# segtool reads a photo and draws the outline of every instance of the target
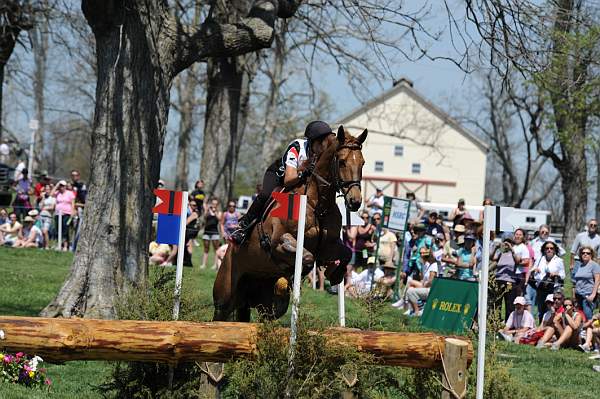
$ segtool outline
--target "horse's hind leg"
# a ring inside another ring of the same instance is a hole
[[[245,305],[244,306],[238,307],[235,312],[236,320],[238,322],[250,322],[251,311],[249,306]]]

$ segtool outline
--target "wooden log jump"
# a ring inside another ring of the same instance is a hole
[[[12,352],[22,351],[40,356],[50,362],[61,362],[77,360],[114,360],[174,363],[196,361],[225,362],[237,357],[251,357],[256,354],[256,344],[260,325],[252,323],[217,322],[201,323],[178,321],[167,322],[145,321],[76,319],[45,318],[0,316],[0,339],[0,349]],[[432,333],[403,333],[332,328],[323,331],[329,341],[352,345],[360,351],[374,355],[378,364],[419,368],[442,368],[442,357],[446,350],[446,338]],[[464,340],[461,345],[466,348],[466,363],[470,364],[473,357],[473,348],[470,341]]]

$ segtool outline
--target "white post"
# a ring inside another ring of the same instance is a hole
[[[57,225],[58,231],[58,239],[57,250],[62,250],[62,213],[59,211],[57,212],[58,216],[58,227]]]
[[[478,317],[478,345],[477,368],[477,376],[476,399],[483,399],[485,360],[487,316],[488,282],[488,278],[490,251],[490,233],[491,227],[490,222],[494,216],[495,206],[485,206],[484,211],[483,238],[482,265],[479,274],[479,296]]]
[[[176,277],[174,296],[173,319],[178,320],[180,305],[180,301],[183,267],[183,259],[184,253],[187,249],[185,245],[185,237],[187,216],[188,198],[188,191],[182,192],[181,207],[181,219],[179,231],[178,248],[177,256]]]
[[[303,251],[306,213],[307,197],[305,194],[300,196],[297,241],[294,276],[293,289],[292,311],[291,320],[290,349],[290,365],[294,355],[294,347],[297,335],[298,306],[299,306],[300,295]]]
[[[317,272],[316,262],[311,272],[312,274],[312,286],[313,290],[316,290]]]
[[[31,130],[31,137],[29,149],[28,172],[28,176],[31,181],[33,181],[33,167],[34,155],[35,141],[36,133],[39,128],[39,123],[37,119],[33,119],[29,121],[29,127]]]
[[[338,288],[338,309],[339,321],[340,327],[345,327],[345,276],[341,283],[339,283]],[[343,243],[343,228],[340,231],[340,237]]]

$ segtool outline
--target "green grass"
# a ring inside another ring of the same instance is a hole
[[[20,249],[0,248],[0,315],[35,316],[55,295],[67,274],[72,258],[72,254],[34,249]],[[575,397],[581,399],[597,397],[597,391],[592,383],[598,379],[598,374],[591,371],[592,361],[588,360],[587,355],[575,351],[563,350],[556,352],[500,343],[500,356],[516,379],[543,398],[554,398]],[[0,398],[101,398],[96,388],[110,377],[111,366],[110,362],[86,362],[78,361],[59,365],[48,365],[48,374],[54,384],[49,392],[0,383]],[[331,325],[337,325],[337,297],[310,289],[305,284],[301,301],[301,310]],[[198,293],[201,301],[208,307],[211,302],[212,286],[216,273],[211,270],[199,270],[201,248],[195,248],[194,261],[195,269],[184,268],[184,289],[190,289]],[[407,319],[390,306],[384,306],[374,328],[393,331],[419,328],[413,319],[407,327]],[[354,301],[346,299],[346,324],[350,327],[363,327],[367,324],[364,309]],[[281,319],[283,325],[289,325],[290,312]],[[206,319],[210,318],[211,312],[206,311]]]

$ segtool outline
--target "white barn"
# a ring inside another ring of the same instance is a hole
[[[389,90],[343,117],[339,122],[352,133],[356,134],[366,127],[370,131],[362,152],[366,162],[363,171],[363,190],[367,199],[378,188],[382,188],[386,195],[404,198],[407,191],[415,192],[418,200],[443,203],[455,203],[460,198],[464,198],[467,204],[481,205],[484,197],[487,145],[463,127],[443,111],[426,99],[413,88],[413,83],[405,79],[401,79]]]

